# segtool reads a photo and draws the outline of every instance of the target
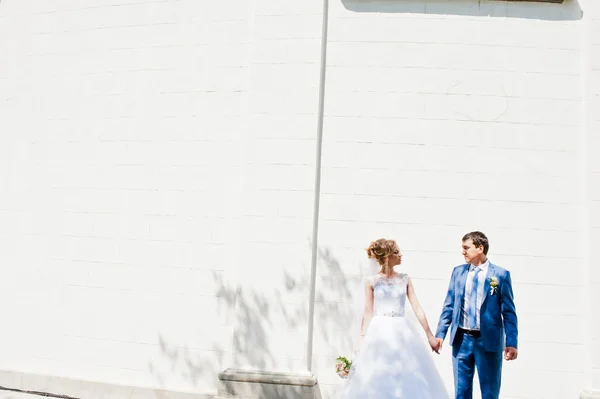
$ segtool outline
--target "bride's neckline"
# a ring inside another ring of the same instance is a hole
[[[399,277],[401,277],[401,274],[396,272],[391,276],[389,277],[384,274],[379,273],[375,276],[384,279],[391,279]]]

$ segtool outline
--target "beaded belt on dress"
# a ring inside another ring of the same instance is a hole
[[[405,315],[397,311],[391,311],[389,312],[384,312],[378,315],[381,315],[379,316],[392,317],[402,317]]]

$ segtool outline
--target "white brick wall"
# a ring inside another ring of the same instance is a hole
[[[315,127],[317,122],[321,13],[321,6],[316,2],[309,4],[260,0],[252,3],[253,11],[248,46],[249,68],[247,79],[249,93],[246,112],[248,116],[247,133],[244,143],[244,168],[240,201],[243,215],[241,233],[242,241],[231,244],[240,247],[239,256],[232,260],[237,264],[237,277],[239,293],[235,305],[237,321],[233,342],[235,366],[287,370],[305,370],[308,284],[310,269],[313,210],[315,153]]]
[[[217,372],[230,366],[304,370],[311,252],[322,3],[263,0],[218,3],[189,0],[90,0],[84,3],[56,0],[0,1],[0,255],[4,332],[0,345],[0,369],[108,383],[214,394]],[[521,327],[521,357],[505,367],[502,398],[574,398],[583,388],[600,387],[600,368],[595,351],[590,373],[584,360],[590,343],[598,348],[598,268],[583,263],[577,248],[581,237],[580,133],[588,136],[591,249],[600,238],[597,147],[600,118],[581,113],[581,98],[589,94],[588,110],[600,103],[600,9],[590,0],[552,4],[477,0],[341,1],[330,1],[314,353],[314,367],[325,398],[333,397],[341,381],[333,374],[332,359],[353,349],[352,301],[367,243],[381,236],[396,238],[405,255],[403,268],[412,275],[431,324],[436,324],[451,268],[457,263],[461,235],[479,228],[491,237],[491,260],[512,270]],[[582,304],[585,283],[564,273],[592,277],[592,318]],[[452,389],[450,350],[435,360],[451,393]],[[588,91],[582,90],[582,70],[590,69]],[[581,66],[585,50],[591,65]]]
[[[572,4],[556,5],[477,1],[441,2],[359,2],[351,0],[331,3],[320,243],[330,257],[320,263],[321,273],[338,272],[339,285],[323,284],[320,291],[334,290],[344,299],[350,273],[356,273],[357,260],[365,257],[363,249],[376,237],[396,238],[405,255],[402,268],[412,274],[431,324],[436,325],[451,269],[460,262],[460,237],[475,228],[485,231],[491,239],[490,259],[512,271],[520,323],[520,360],[505,365],[502,398],[532,397],[561,398],[578,396],[583,384],[584,318],[588,316],[581,307],[579,280],[565,278],[565,265],[579,277],[583,267],[574,248],[578,245],[580,82],[581,27]],[[333,327],[328,319],[349,315],[342,300],[326,299],[320,305],[327,310],[316,325],[322,336],[321,348],[336,347],[317,357],[317,373],[332,393],[339,382],[330,365],[335,355],[351,351],[351,341],[338,339],[348,333],[346,322]],[[453,389],[450,351],[435,359],[450,393]],[[559,354],[549,364],[542,353]]]
[[[597,156],[600,143],[600,118],[596,111],[600,102],[600,39],[598,35],[600,31],[600,6],[595,2],[587,2],[586,6],[588,11],[586,25],[588,39],[586,43],[588,52],[586,60],[588,64],[584,66],[586,87],[585,98],[586,102],[587,142],[587,169],[588,191],[587,206],[589,210],[589,221],[586,226],[589,230],[589,263],[588,282],[590,307],[591,312],[588,325],[589,330],[590,348],[587,359],[591,361],[590,386],[600,390],[600,363],[598,359],[600,352],[597,345],[600,341],[600,308],[599,304],[600,298],[598,291],[600,287],[600,272],[595,262],[594,251],[600,241],[600,193],[598,189],[600,181],[600,163]]]
[[[249,9],[245,1],[226,5],[206,5],[191,1],[94,1],[83,4],[60,1],[3,1],[0,7],[1,50],[4,61],[0,67],[2,128],[3,189],[1,205],[2,235],[8,251],[2,251],[3,279],[2,300],[7,306],[5,323],[11,326],[2,342],[2,369],[110,383],[210,393],[214,392],[217,372],[231,363],[234,317],[228,283],[235,274],[233,248],[239,242],[242,213],[241,208],[242,154],[247,121]]]

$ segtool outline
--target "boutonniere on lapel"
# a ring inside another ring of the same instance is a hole
[[[493,277],[489,277],[490,285],[490,294],[493,295],[495,294],[498,288],[499,282],[498,278],[494,276]]]

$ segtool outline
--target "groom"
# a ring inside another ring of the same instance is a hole
[[[456,399],[472,399],[474,371],[476,367],[483,399],[498,399],[501,382],[502,359],[513,360],[517,358],[518,325],[513,293],[510,272],[491,263],[487,258],[489,245],[487,237],[478,230],[465,235],[462,240],[462,251],[466,264],[454,268],[436,332],[438,340],[438,353],[441,348],[449,327],[452,352]]]

